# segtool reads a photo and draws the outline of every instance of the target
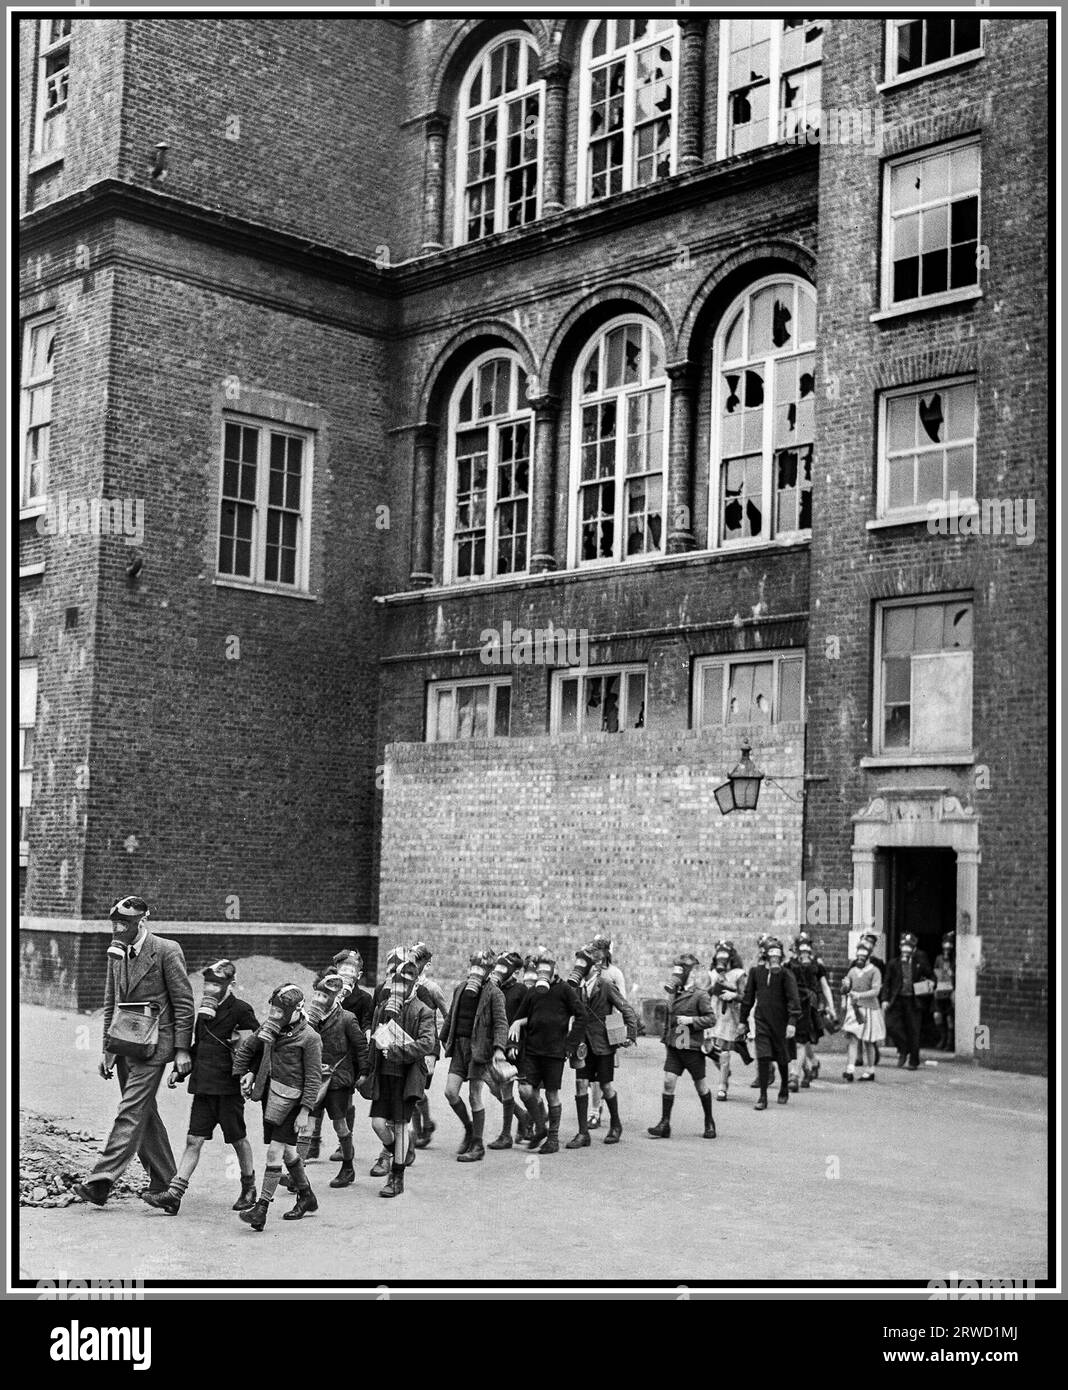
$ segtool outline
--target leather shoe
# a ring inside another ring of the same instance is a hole
[[[481,1140],[472,1139],[471,1143],[464,1152],[457,1155],[457,1162],[473,1162],[480,1161],[484,1158],[485,1152],[485,1148]]]
[[[168,1190],[160,1193],[146,1192],[142,1195],[142,1200],[151,1208],[165,1211],[168,1215],[175,1216],[179,1213],[181,1202],[180,1198]]]
[[[283,1220],[290,1221],[302,1219],[305,1214],[309,1214],[318,1210],[318,1203],[310,1187],[298,1191],[295,1205],[290,1211],[283,1213]]]
[[[789,1099],[789,1092],[780,1092],[777,1096],[777,1103],[781,1105],[787,1104]]]
[[[490,1143],[487,1147],[493,1150],[505,1150],[513,1148],[513,1140],[510,1134],[502,1132],[495,1140]]]
[[[103,1206],[110,1193],[110,1184],[103,1180],[93,1180],[76,1184],[73,1189],[77,1196],[83,1200],[97,1206]]]
[[[622,1129],[621,1125],[613,1124],[609,1128],[603,1139],[604,1144],[617,1144],[621,1141]]]
[[[905,1053],[899,1053],[897,1059],[897,1068],[904,1068],[907,1061],[907,1057]]]
[[[240,1213],[240,1219],[250,1225],[254,1231],[262,1231],[266,1224],[269,1205],[267,1201],[261,1198],[250,1208]]]
[[[662,1120],[656,1125],[648,1128],[647,1132],[651,1136],[658,1139],[669,1139],[671,1132],[670,1125],[666,1120]]]
[[[708,1139],[715,1139],[717,1135],[716,1127],[714,1121],[710,1121],[705,1127],[702,1137]]]
[[[560,1147],[557,1137],[549,1135],[543,1142],[536,1152],[540,1154],[554,1154],[558,1152]]]
[[[472,1132],[469,1128],[465,1133],[465,1136],[457,1151],[457,1156],[463,1156],[467,1154],[471,1147],[474,1141]]]
[[[568,1149],[577,1149],[591,1146],[591,1140],[588,1132],[580,1131],[564,1146]]]
[[[754,1109],[759,1111],[766,1110],[768,1101],[763,1095],[754,1105]]]
[[[379,1177],[387,1175],[389,1173],[392,1160],[392,1155],[390,1150],[383,1148],[378,1157],[374,1165],[369,1171],[369,1175],[373,1177]]]

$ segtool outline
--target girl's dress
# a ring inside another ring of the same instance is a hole
[[[882,1009],[879,1003],[879,995],[882,981],[880,971],[876,966],[869,964],[862,968],[854,964],[844,977],[843,983],[848,982],[851,987],[847,996],[846,1012],[843,1030],[863,1042],[878,1043],[885,1039],[886,1033]]]
[[[732,968],[723,973],[712,971],[712,997],[716,1018],[713,1028],[713,1040],[716,1048],[722,1052],[730,1051],[744,1031],[739,1021],[741,1001],[745,980],[745,970],[738,968]]]

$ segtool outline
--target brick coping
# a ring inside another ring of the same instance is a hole
[[[379,932],[378,924],[310,923],[287,923],[242,921],[192,922],[149,918],[149,926],[152,931],[165,936],[170,932],[186,935],[236,935],[360,937],[377,939]],[[106,919],[19,917],[19,931],[80,933],[111,932],[110,922]]]

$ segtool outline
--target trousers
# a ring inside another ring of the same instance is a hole
[[[111,1130],[90,1180],[114,1183],[120,1177],[136,1153],[147,1171],[153,1188],[167,1188],[176,1173],[176,1166],[166,1130],[158,1111],[156,1097],[165,1067],[117,1057],[116,1067],[122,1098]]]

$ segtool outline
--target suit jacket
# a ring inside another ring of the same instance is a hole
[[[480,991],[472,1031],[471,1044],[472,1060],[485,1064],[492,1061],[495,1047],[504,1052],[508,1042],[508,1027],[504,996],[499,986],[491,979],[486,979]],[[442,1037],[444,1055],[451,1057],[454,1045],[454,1032],[460,998],[465,985],[460,985],[455,988],[452,1004]]]
[[[391,1059],[405,1064],[403,1095],[405,1099],[419,1100],[424,1096],[427,1077],[424,1059],[435,1051],[437,1040],[435,1013],[421,1000],[414,995],[402,1007],[396,1022],[414,1041],[397,1052],[391,1052]],[[372,1039],[370,1047],[371,1100],[379,1099],[381,1091],[382,1061],[379,1050],[373,1039],[373,1033],[385,1019],[384,1000],[376,1006],[372,1022]]]
[[[636,1041],[638,1020],[634,1010],[612,982],[600,973],[588,993],[581,986],[576,992],[582,1011],[573,1021],[567,1043],[567,1053],[572,1054],[584,1040],[590,1052],[596,1055],[607,1055],[615,1050],[609,1043],[604,1021],[613,1008],[623,1014],[629,1040]]]
[[[881,996],[888,1007],[893,1006],[899,997],[902,997],[903,974],[901,958],[896,958],[888,964],[884,977]],[[925,953],[917,951],[912,958],[912,972],[913,984],[918,980],[928,979],[933,980],[934,975]]]
[[[190,1051],[192,1045],[195,1015],[195,1002],[182,950],[178,943],[147,932],[136,959],[119,961],[108,956],[104,1006],[104,1046],[107,1051],[107,1039],[116,1004],[120,1002],[153,1003],[159,1006],[159,1042],[149,1065],[162,1066],[173,1060],[176,1050]]]
[[[665,1045],[682,1050],[696,1050],[701,1047],[703,1030],[713,1027],[716,1021],[715,1010],[708,992],[687,988],[670,999],[661,1040]],[[679,1026],[676,1020],[681,1016],[691,1016],[695,1021],[683,1028],[687,1036],[681,1044],[675,1041]]]

